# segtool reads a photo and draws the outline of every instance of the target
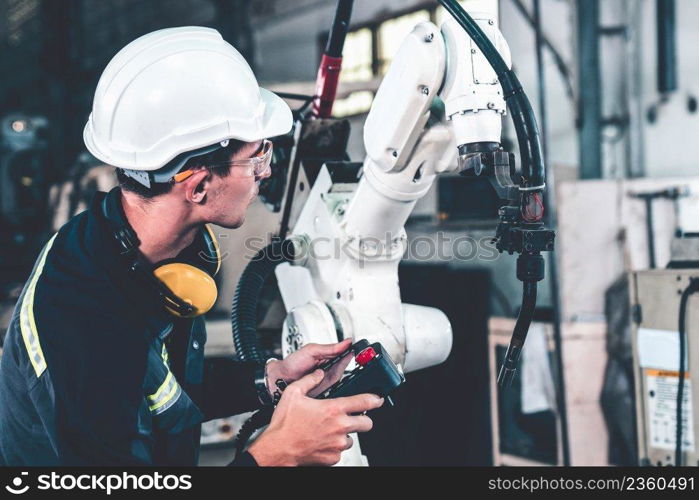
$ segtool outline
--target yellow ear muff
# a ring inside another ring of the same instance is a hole
[[[161,281],[178,297],[195,308],[195,312],[185,317],[192,318],[204,314],[212,308],[217,298],[217,287],[212,277],[204,271],[189,264],[177,262],[159,266],[153,271],[156,278]],[[180,317],[184,317],[176,311],[167,307],[170,312]]]

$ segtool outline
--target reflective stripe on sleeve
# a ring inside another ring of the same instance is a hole
[[[161,353],[161,358],[162,356],[163,362],[167,365],[165,366],[169,366],[169,357],[167,349],[165,343],[163,342]]]
[[[161,358],[167,372],[165,379],[155,393],[147,396],[150,411],[154,415],[161,414],[171,407],[180,397],[182,390],[169,368],[169,357],[166,345],[163,341],[161,352]]]
[[[37,266],[29,281],[20,309],[20,328],[23,340],[28,353],[29,359],[33,367],[37,377],[40,377],[47,367],[45,359],[40,343],[33,309],[36,286],[44,267],[47,256],[57,235],[56,233],[49,241],[40,256]]]

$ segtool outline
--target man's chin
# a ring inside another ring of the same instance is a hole
[[[235,221],[212,221],[212,223],[218,226],[222,227],[226,229],[236,229],[240,227],[244,224],[245,220],[245,218],[243,217]]]

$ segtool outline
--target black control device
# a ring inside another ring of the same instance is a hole
[[[364,393],[372,393],[384,398],[388,404],[393,405],[390,395],[394,390],[405,382],[405,378],[401,371],[393,361],[380,343],[370,344],[367,340],[363,339],[352,345],[350,349],[353,353],[355,361],[357,366],[336,383],[317,396],[318,399],[327,399],[351,396]],[[346,357],[348,351],[320,367],[327,371],[338,362]]]

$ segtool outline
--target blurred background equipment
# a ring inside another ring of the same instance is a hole
[[[679,206],[678,199],[689,195],[687,188],[675,187],[658,191],[637,193],[629,193],[630,197],[643,200],[645,204],[646,218],[646,225],[649,261],[649,267],[652,269],[656,268],[656,261],[655,242],[653,222],[653,204],[656,199],[663,199],[672,201],[676,216],[676,222],[679,223],[679,218],[678,214]],[[682,237],[682,232],[678,225],[675,231],[677,237]]]
[[[695,294],[699,289],[699,274],[690,268],[640,271],[632,275],[632,299],[634,319],[633,334],[634,375],[636,386],[637,409],[636,422],[638,430],[638,462],[642,465],[699,465],[696,440],[699,430],[696,402],[698,398],[699,377],[696,368],[692,369],[698,356],[697,325],[696,319],[699,312],[699,302]]]
[[[13,113],[0,117],[0,347],[6,330],[14,303],[18,299],[23,283],[33,266],[36,254],[46,240],[49,228],[48,191],[52,167],[47,138],[49,123],[45,117]]]
[[[4,116],[0,121],[0,218],[2,241],[0,245],[2,273],[4,278],[22,277],[28,270],[25,266],[32,264],[36,241],[43,235],[37,235],[37,229],[45,229],[48,197],[48,180],[47,175],[50,169],[47,135],[48,121],[42,117],[34,117],[18,114]],[[15,272],[22,273],[13,276]]]

